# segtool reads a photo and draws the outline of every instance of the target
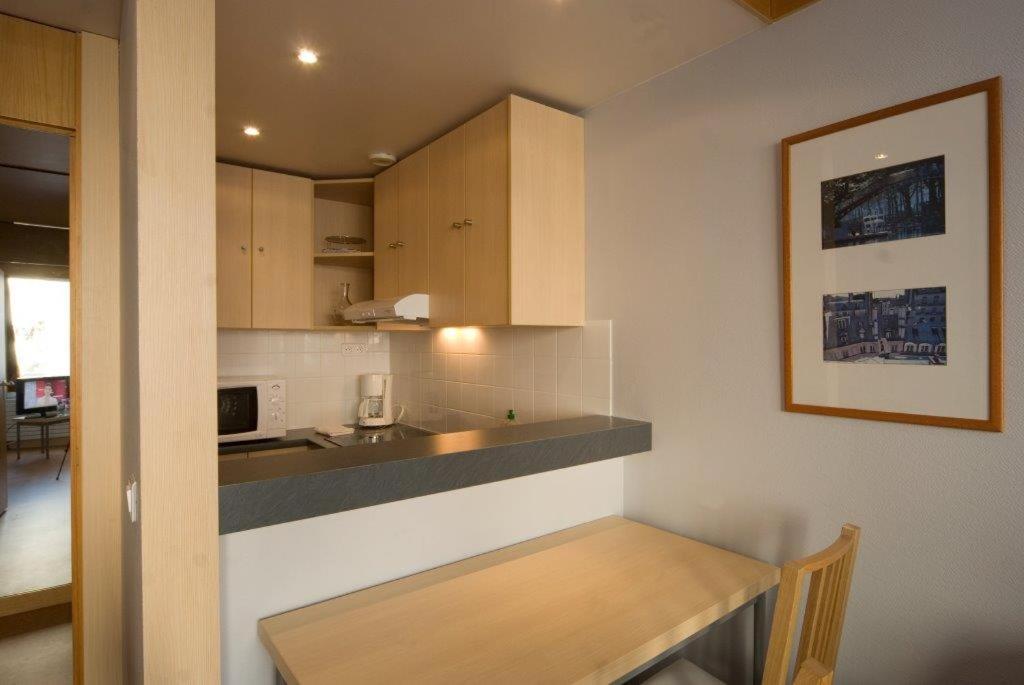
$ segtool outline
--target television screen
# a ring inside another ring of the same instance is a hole
[[[17,386],[17,413],[42,413],[56,411],[60,408],[66,407],[70,396],[68,377],[45,377],[47,378],[19,379]]]

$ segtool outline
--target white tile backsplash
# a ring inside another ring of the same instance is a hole
[[[288,387],[288,428],[314,427],[322,424],[354,423],[358,399],[358,375],[362,373],[391,373],[390,334],[381,332],[222,330],[218,332],[218,376],[273,376],[285,379]],[[417,376],[414,372],[407,383],[410,412],[409,417],[422,424],[424,416],[419,412],[421,389]],[[341,354],[344,343],[366,344],[367,352],[359,354]],[[419,363],[408,368],[419,371]]]
[[[534,357],[553,357],[557,355],[557,351],[558,329],[552,328],[539,328],[534,330]]]
[[[582,328],[567,328],[559,329],[557,335],[557,355],[561,358],[578,358],[582,357]]]
[[[582,331],[582,350],[584,358],[611,360],[612,329],[610,320],[600,321],[588,322]]]
[[[611,362],[607,359],[586,358],[582,360],[582,396],[587,397],[610,399],[611,395]]]
[[[514,366],[513,387],[519,389],[532,390],[534,387],[534,359],[532,355],[528,356],[518,355],[514,357]]]
[[[611,326],[609,321],[595,321],[581,328],[485,328],[449,329],[425,332],[394,332],[388,337],[390,369],[401,379],[398,383],[407,412],[403,420],[433,431],[456,431],[504,424],[508,409],[515,409],[518,422],[531,422],[593,414],[608,415],[611,409]]]
[[[582,359],[578,357],[562,357],[560,356],[557,361],[557,391],[559,395],[565,395],[582,396]]]
[[[557,395],[553,393],[539,392],[534,392],[534,421],[545,421],[557,419]]]
[[[553,393],[557,392],[557,358],[553,356],[535,356],[533,361],[534,365],[534,376],[533,387],[535,391]]]

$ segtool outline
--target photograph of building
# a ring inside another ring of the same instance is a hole
[[[927,287],[913,289],[833,294],[823,296],[823,360],[829,362],[881,363],[931,365],[945,365],[947,357],[946,318],[946,287]]]
[[[937,235],[945,233],[945,160],[944,155],[833,179],[821,183],[822,248],[827,249]]]

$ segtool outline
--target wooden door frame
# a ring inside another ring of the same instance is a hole
[[[121,616],[120,411],[120,349],[108,347],[112,340],[120,340],[120,290],[110,285],[120,283],[119,246],[109,240],[120,233],[118,109],[118,41],[104,37],[67,31],[75,37],[72,103],[63,102],[74,109],[73,127],[0,115],[0,124],[65,136],[69,139],[69,274],[71,298],[71,394],[72,406],[70,438],[71,516],[71,584],[14,596],[27,610],[72,601],[73,666],[74,682],[96,681],[116,684],[123,681],[123,639]],[[107,378],[87,378],[83,365],[83,352],[94,353],[102,349],[115,357],[113,366],[89,365]],[[53,97],[39,83],[30,82],[24,94],[41,101]],[[83,414],[89,415],[92,436],[86,445],[90,454],[83,460]],[[117,407],[102,407],[103,384],[116,388],[113,398]],[[93,544],[86,560],[83,537],[108,541],[98,550]],[[83,182],[83,161],[88,174],[88,183]],[[83,206],[83,185],[89,200]],[[89,149],[87,158],[83,156],[83,144]],[[86,622],[94,628],[86,635]],[[43,26],[45,31],[64,31]],[[115,436],[102,441],[100,435]]]
[[[81,501],[78,461],[79,441],[75,439],[79,429],[73,411],[69,433],[70,449],[69,455],[71,479],[71,583],[42,588],[0,598],[0,616],[7,616],[66,603],[70,597],[72,605],[73,650],[77,664],[80,640],[78,632],[75,589],[76,569],[80,560],[80,551],[78,547],[81,519],[80,513]],[[69,211],[69,242],[71,247],[69,257],[69,278],[71,297],[71,396],[72,407],[76,405],[79,392],[74,381],[77,376],[78,368],[76,350],[78,346],[78,308],[76,304],[76,290],[75,245],[80,236],[76,206],[77,189],[79,185],[77,130],[41,123],[10,118],[0,115],[0,124],[15,128],[59,135],[68,138],[70,164],[68,201]]]

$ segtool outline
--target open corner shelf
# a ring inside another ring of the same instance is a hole
[[[332,324],[318,324],[313,326],[313,330],[318,331],[376,331],[377,329],[376,324],[340,324],[336,325]]]
[[[374,178],[358,178],[356,179],[326,179],[313,181],[314,198],[373,207],[373,196]]]
[[[314,262],[318,264],[342,266],[365,269],[373,269],[373,262],[374,252],[368,251],[366,252],[334,253],[318,253],[314,254]]]

